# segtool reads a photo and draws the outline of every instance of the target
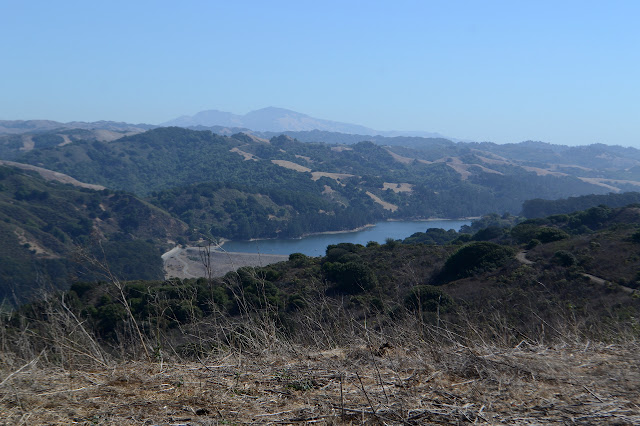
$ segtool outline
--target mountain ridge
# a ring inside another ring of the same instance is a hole
[[[159,126],[142,123],[134,124],[130,123],[102,120],[91,122],[76,121],[68,122],[60,122],[52,120],[36,120],[0,120],[0,135],[13,135],[34,132],[44,132],[59,129],[73,129],[96,130],[94,129],[121,131],[135,131],[140,132],[152,129]]]
[[[249,112],[243,115],[217,110],[209,110],[201,111],[191,116],[186,115],[161,123],[160,126],[169,126],[188,127],[199,126],[212,127],[216,126],[245,128],[261,132],[314,131],[313,130],[372,136],[378,135],[391,137],[396,136],[415,136],[444,138],[445,136],[435,132],[411,131],[385,131],[375,130],[361,125],[315,118],[306,114],[287,109],[270,106]]]

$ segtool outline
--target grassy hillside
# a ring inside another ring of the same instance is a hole
[[[0,134],[0,158],[6,160],[12,160],[21,156],[30,151],[63,146],[81,141],[100,141],[107,142],[115,140],[125,136],[142,132],[142,129],[130,128],[125,127],[121,129],[108,127],[88,129],[78,128],[69,128],[61,123],[57,123],[61,127],[42,131],[20,132],[17,134]],[[0,120],[0,132],[3,123]]]

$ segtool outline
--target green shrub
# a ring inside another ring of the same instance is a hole
[[[511,229],[510,234],[516,241],[522,244],[527,242],[536,237],[538,231],[540,227],[539,224],[531,223],[531,221],[527,221],[517,225]]]
[[[343,256],[350,252],[342,248],[335,247],[333,248],[327,249],[326,256],[326,258],[325,256],[327,262],[335,262],[339,261],[342,256]]]
[[[289,261],[296,267],[301,267],[306,266],[309,262],[309,257],[302,253],[293,253],[289,255]]]
[[[572,253],[565,250],[560,250],[555,252],[552,261],[561,265],[562,266],[568,267],[573,265],[577,262],[576,258]]]
[[[492,226],[493,227],[488,227],[479,231],[473,235],[472,239],[476,241],[487,241],[495,239],[502,237],[506,233],[505,229],[500,227]]]
[[[422,311],[423,312],[435,312],[439,310],[442,312],[446,312],[449,308],[453,306],[454,302],[452,298],[437,287],[429,285],[419,285],[412,288],[410,292],[405,299],[404,303],[407,308],[408,309],[414,312]]]
[[[323,265],[322,269],[327,279],[335,283],[338,291],[350,294],[354,294],[373,289],[378,283],[377,279],[372,269],[367,265],[361,261],[351,261],[344,263],[332,262],[328,262]]]
[[[390,250],[394,249],[399,243],[399,241],[395,240],[392,238],[386,238],[384,247]]]
[[[543,243],[547,243],[561,240],[569,238],[569,234],[557,228],[547,227],[541,227],[535,235],[535,239],[537,239]]]
[[[533,240],[530,240],[526,247],[528,250],[532,249],[537,246],[542,244],[540,240],[536,239],[531,239]]]
[[[446,261],[440,278],[448,281],[472,276],[473,274],[494,269],[504,264],[514,256],[514,251],[508,247],[489,242],[473,242],[462,247],[450,256]]]

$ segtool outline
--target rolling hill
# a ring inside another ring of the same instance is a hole
[[[68,174],[82,181],[133,192],[172,212],[200,232],[213,232],[213,236],[229,238],[252,238],[300,235],[304,233],[352,228],[386,218],[467,217],[493,212],[519,214],[524,200],[536,198],[552,199],[638,188],[639,181],[608,178],[614,174],[633,174],[633,169],[611,168],[613,154],[602,160],[602,168],[591,168],[589,177],[583,176],[584,166],[577,166],[557,171],[558,164],[537,162],[534,166],[528,161],[502,157],[481,145],[455,143],[440,139],[423,139],[419,148],[383,146],[366,141],[348,145],[302,142],[287,136],[274,137],[269,140],[243,133],[226,136],[172,127],[157,129],[107,142],[91,140],[33,150],[19,157],[20,161]],[[256,208],[246,206],[246,199]],[[602,177],[591,177],[597,171]]]
[[[165,212],[129,194],[104,190],[96,190],[45,180],[36,172],[0,166],[0,232],[2,243],[0,250],[0,300],[13,304],[38,296],[45,290],[68,287],[72,281],[81,277],[88,279],[105,278],[86,268],[89,257],[109,265],[114,274],[122,279],[143,278],[163,278],[161,248],[170,246],[185,234],[187,226]]]

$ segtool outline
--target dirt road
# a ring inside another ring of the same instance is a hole
[[[528,265],[532,265],[536,263],[526,258],[526,251],[521,251],[517,253],[516,258],[522,263]],[[597,284],[604,285],[608,283],[605,279],[586,273],[582,273],[582,275],[588,278],[593,282]],[[635,292],[635,289],[621,285],[617,285],[621,290],[627,293],[631,294]]]

